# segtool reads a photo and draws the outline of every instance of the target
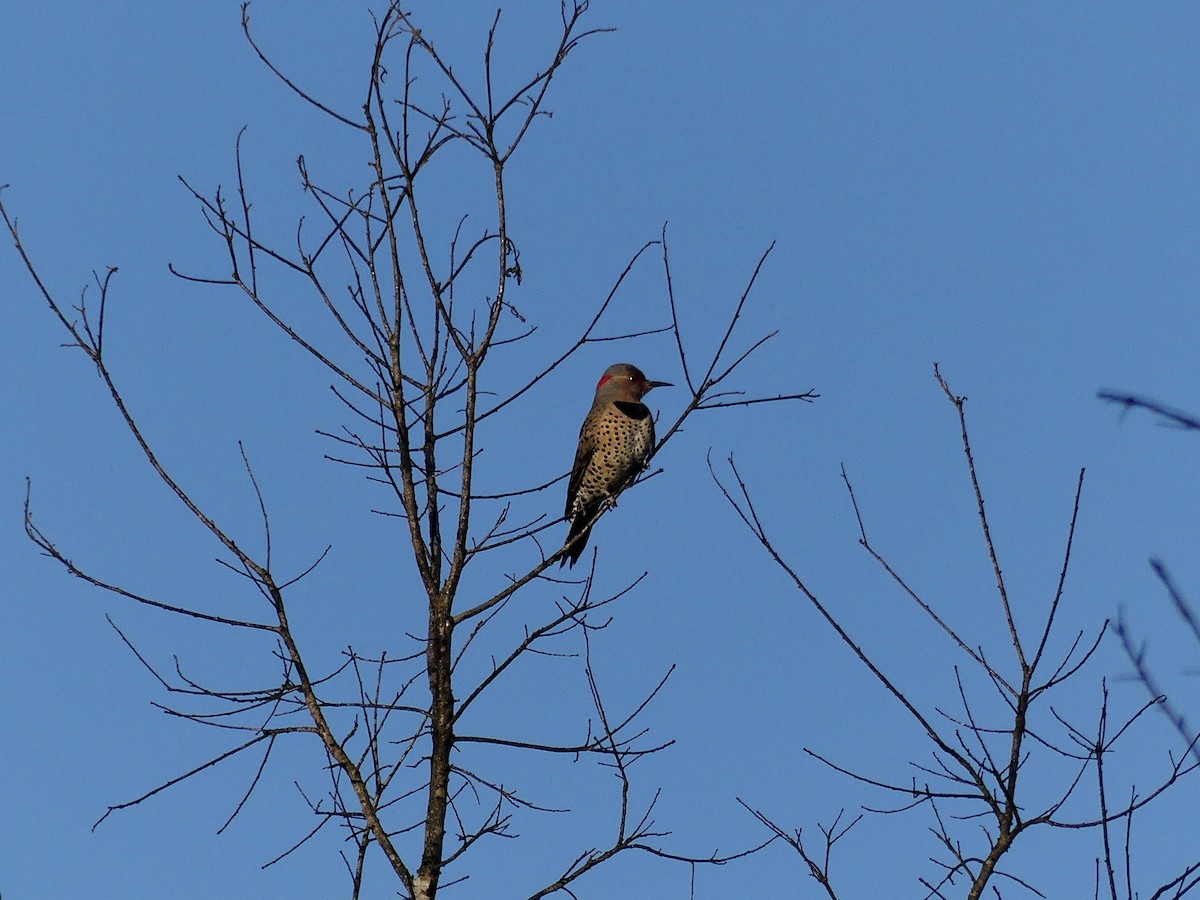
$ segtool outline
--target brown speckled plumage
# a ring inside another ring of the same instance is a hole
[[[560,563],[574,565],[582,555],[594,517],[606,500],[615,497],[642,471],[655,444],[654,422],[650,409],[641,402],[643,396],[656,386],[670,386],[663,382],[648,381],[639,369],[629,363],[620,363],[609,367],[599,381],[593,405],[581,427],[578,448],[568,487],[565,515],[571,522],[567,542],[570,546]]]

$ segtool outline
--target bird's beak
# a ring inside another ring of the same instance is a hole
[[[656,381],[645,381],[645,391],[648,392],[653,388],[662,387],[668,387],[675,386],[671,383]]]

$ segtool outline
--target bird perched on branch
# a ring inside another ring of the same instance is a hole
[[[629,363],[618,363],[605,370],[597,385],[593,404],[581,427],[577,452],[568,487],[565,514],[570,521],[566,552],[559,564],[574,566],[582,554],[596,515],[607,500],[614,499],[645,467],[655,444],[654,416],[641,399],[654,387],[673,386],[668,383],[648,380],[639,369]]]

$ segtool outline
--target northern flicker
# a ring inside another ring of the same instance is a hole
[[[568,549],[559,564],[574,566],[582,554],[595,516],[605,501],[616,496],[642,471],[655,444],[655,433],[653,417],[648,407],[640,401],[654,387],[672,386],[666,382],[649,381],[639,369],[629,363],[618,363],[605,370],[597,385],[594,402],[581,427],[577,452],[568,487],[565,514],[571,523],[567,540]]]

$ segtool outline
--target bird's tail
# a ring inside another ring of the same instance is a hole
[[[581,510],[573,517],[565,545],[568,549],[560,561],[560,568],[569,564],[572,568],[582,555],[589,537],[595,510]]]

